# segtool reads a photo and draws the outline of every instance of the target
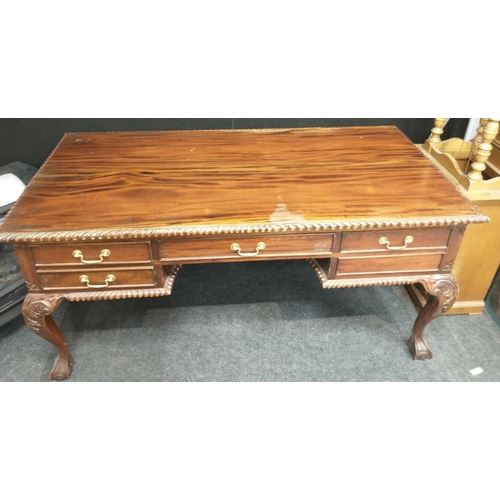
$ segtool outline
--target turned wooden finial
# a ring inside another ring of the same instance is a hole
[[[482,173],[485,169],[485,164],[491,154],[492,146],[491,144],[497,135],[499,130],[499,126],[500,118],[488,118],[482,132],[482,140],[477,146],[470,172],[467,175],[469,179],[476,181],[483,179]],[[480,123],[483,123],[482,119]],[[479,128],[478,133],[479,135]]]
[[[437,144],[441,142],[441,136],[443,133],[443,127],[445,124],[447,120],[446,118],[435,118],[434,121],[434,126],[431,130],[432,135],[429,137],[428,142],[432,144]]]

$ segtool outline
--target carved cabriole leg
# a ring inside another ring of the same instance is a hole
[[[57,308],[64,298],[64,296],[56,295],[28,294],[23,303],[23,315],[26,323],[32,331],[55,346],[59,352],[49,376],[50,379],[61,380],[67,379],[71,374],[74,361],[68,349],[65,338],[56,324],[51,315]]]
[[[426,290],[431,296],[427,303],[422,310],[415,321],[412,333],[407,343],[414,358],[422,360],[432,358],[432,353],[423,337],[423,330],[430,321],[446,312],[454,303],[458,294],[458,285],[452,275],[441,275],[420,280]]]

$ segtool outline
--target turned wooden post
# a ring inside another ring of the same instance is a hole
[[[431,130],[431,135],[427,141],[433,145],[441,142],[441,136],[443,133],[443,128],[447,120],[447,118],[435,118],[434,121],[434,126]]]
[[[477,147],[483,140],[483,136],[484,128],[488,122],[488,118],[481,118],[479,127],[477,128],[476,135],[472,141],[473,145],[472,155],[475,154]]]
[[[499,124],[500,118],[492,118],[483,120],[487,120],[482,131],[481,138],[481,142],[477,144],[470,170],[467,175],[469,179],[476,181],[483,180],[482,172],[485,170],[485,164],[491,154],[492,146],[491,144],[497,135],[499,130]],[[478,129],[478,136],[479,132],[480,126]]]

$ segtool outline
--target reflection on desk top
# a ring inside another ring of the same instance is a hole
[[[126,238],[234,232],[353,230],[375,227],[434,226],[487,222],[487,218],[458,191],[396,127],[347,127],[329,128],[79,133],[66,134],[31,182],[0,227],[0,241],[45,241],[75,239]]]

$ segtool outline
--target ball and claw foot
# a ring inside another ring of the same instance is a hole
[[[415,342],[415,340],[412,335],[407,342],[409,349],[415,360],[421,360],[430,359],[434,356],[432,352],[423,338],[419,341]]]
[[[49,375],[49,380],[56,380],[61,381],[69,378],[72,372],[74,361],[71,355],[69,355],[69,358],[64,358],[58,355],[54,362],[52,369]]]

